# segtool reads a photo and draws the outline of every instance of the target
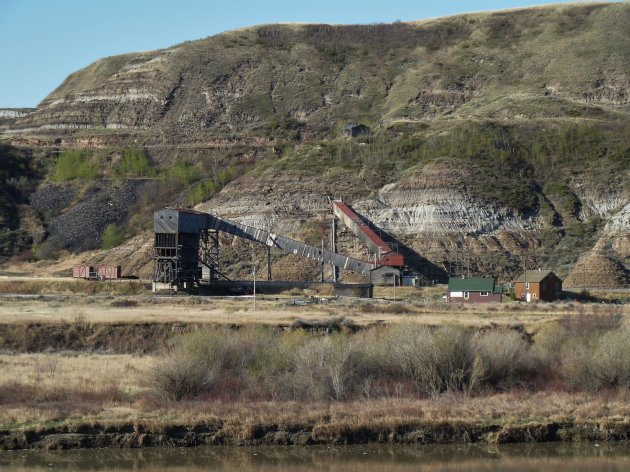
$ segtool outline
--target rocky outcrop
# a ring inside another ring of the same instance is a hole
[[[34,111],[34,109],[28,108],[0,108],[0,132],[7,129],[11,128],[14,124],[16,119],[24,117]]]
[[[387,231],[405,236],[420,233],[492,235],[500,230],[518,232],[532,231],[541,227],[543,222],[536,218],[522,218],[511,211],[498,205],[483,201],[467,190],[468,173],[465,165],[457,166],[458,162],[434,162],[423,167],[421,171],[413,176],[385,186],[379,192],[379,201],[384,204],[379,208],[367,211],[366,216]]]
[[[607,234],[626,233],[630,232],[630,204],[626,204],[622,209],[613,216],[606,224],[604,230]]]
[[[49,218],[53,218],[71,205],[74,201],[77,194],[77,188],[70,185],[48,184],[39,187],[30,197],[30,203],[34,210],[40,214]]]

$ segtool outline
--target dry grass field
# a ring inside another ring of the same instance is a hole
[[[391,324],[401,322],[431,325],[458,324],[477,327],[520,324],[531,330],[535,330],[548,321],[572,314],[585,313],[630,315],[630,305],[584,304],[573,302],[531,304],[527,305],[516,302],[484,305],[468,305],[446,304],[440,300],[446,288],[396,288],[375,288],[375,299],[317,298],[323,303],[313,303],[309,292],[292,292],[276,296],[258,295],[255,309],[252,297],[212,297],[179,295],[159,296],[147,291],[144,285],[136,281],[113,283],[101,283],[69,279],[0,278],[0,323],[64,323],[78,319],[93,323],[123,323],[128,322],[237,324],[241,325],[255,323],[286,326],[300,320],[323,321],[342,317],[354,325]],[[296,298],[308,302],[303,306],[292,304]]]
[[[38,298],[0,298],[0,323],[40,322],[51,323],[63,323],[80,318],[92,323],[157,322],[188,322],[222,324],[247,324],[256,323],[276,325],[290,325],[297,320],[323,321],[333,318],[342,317],[359,326],[381,323],[389,324],[402,322],[431,325],[456,324],[480,327],[484,326],[520,324],[533,329],[549,321],[578,312],[598,314],[618,313],[627,316],[630,312],[630,306],[605,305],[547,304],[528,306],[516,303],[503,304],[499,306],[462,306],[437,303],[393,302],[334,300],[327,304],[300,306],[291,305],[290,299],[267,300],[258,298],[255,310],[252,298],[224,299],[137,297],[124,297],[120,307],[120,297],[63,296]]]
[[[147,378],[147,373],[155,362],[155,356],[150,356],[111,354],[95,354],[76,352],[58,353],[8,354],[0,354],[0,385],[10,385],[18,382],[25,386],[35,387],[42,391],[53,391],[61,389],[73,389],[80,390],[88,387],[95,390],[103,390],[114,388],[133,396],[146,391],[148,386],[142,380]]]

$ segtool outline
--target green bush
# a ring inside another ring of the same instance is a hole
[[[52,180],[60,182],[68,181],[76,179],[89,180],[93,180],[99,176],[99,167],[96,163],[94,158],[86,151],[78,150],[68,150],[61,153],[58,158],[55,165],[55,169],[52,176]]]
[[[101,238],[101,249],[110,249],[119,246],[124,240],[124,231],[115,224],[110,224],[106,226],[106,227]]]
[[[230,166],[222,169],[219,173],[217,177],[217,183],[222,186],[226,185],[233,180],[236,174],[236,170],[234,166]]]
[[[128,148],[123,151],[123,156],[116,169],[117,174],[126,177],[150,177],[155,175],[155,171],[147,155],[142,150],[135,148]]]
[[[199,171],[192,164],[181,162],[177,162],[172,166],[167,169],[165,174],[165,178],[178,184],[188,185],[200,179]]]
[[[189,196],[189,201],[192,206],[210,199],[217,193],[227,184],[233,180],[237,174],[237,170],[233,165],[220,170],[214,180],[209,180],[198,183],[191,192]]]
[[[192,191],[189,197],[189,201],[191,205],[195,205],[202,202],[206,201],[213,197],[220,189],[221,187],[213,181],[205,181],[197,184]]]

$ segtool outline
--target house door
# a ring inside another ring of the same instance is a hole
[[[531,300],[531,293],[527,292],[526,297],[526,302],[530,302]]]

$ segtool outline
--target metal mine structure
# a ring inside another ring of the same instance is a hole
[[[179,208],[164,208],[154,212],[154,246],[153,251],[154,269],[153,290],[189,289],[202,283],[211,284],[218,282],[220,278],[226,279],[219,270],[219,233],[222,232],[267,246],[269,259],[273,248],[288,254],[292,254],[321,262],[323,275],[323,264],[330,264],[333,268],[333,282],[337,282],[338,269],[349,270],[369,277],[371,284],[395,284],[400,283],[404,261],[402,256],[395,251],[347,205],[339,200],[332,200],[333,214],[350,229],[368,248],[373,254],[372,260],[364,261],[336,253],[335,223],[333,223],[332,251],[300,242],[269,231],[227,220],[208,213]],[[269,263],[268,281],[271,276]]]
[[[333,200],[332,205],[333,213],[371,252],[375,266],[370,275],[371,282],[378,285],[396,285],[401,283],[402,271],[405,266],[404,257],[396,251],[395,251],[368,225],[366,221],[349,206],[341,200]]]

